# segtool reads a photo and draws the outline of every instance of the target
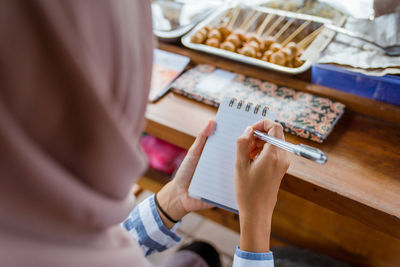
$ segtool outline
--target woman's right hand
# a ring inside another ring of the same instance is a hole
[[[281,125],[270,120],[265,119],[247,128],[243,134],[237,140],[237,148],[235,172],[235,182],[236,194],[238,202],[241,233],[240,240],[240,250],[256,252],[269,252],[269,244],[272,214],[277,200],[278,191],[281,181],[289,166],[289,160],[286,151],[263,141],[256,139],[253,135],[253,130],[259,130],[277,138],[284,139],[283,129]]]

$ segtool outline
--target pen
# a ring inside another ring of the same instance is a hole
[[[285,141],[275,137],[273,137],[263,132],[254,129],[253,135],[258,138],[262,140],[278,147],[284,149],[297,155],[316,162],[320,164],[325,164],[327,161],[327,157],[324,152],[319,149],[309,146],[302,144],[296,145]]]

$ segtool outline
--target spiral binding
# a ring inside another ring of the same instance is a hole
[[[242,107],[245,101],[241,100],[239,101],[235,98],[231,98],[231,99],[229,103],[229,107],[233,107],[235,103],[236,101],[237,103],[236,108],[239,109]],[[248,113],[253,105],[253,103],[252,102],[248,102],[245,107],[245,111]],[[269,108],[268,106],[264,106],[264,107],[261,114],[263,115],[261,116],[266,116],[269,110]],[[258,114],[259,111],[261,107],[261,105],[257,104],[254,109],[254,114]]]

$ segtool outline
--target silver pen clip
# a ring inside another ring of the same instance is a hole
[[[319,149],[306,145],[302,144],[296,145],[285,141],[275,137],[269,136],[268,134],[254,129],[253,134],[254,136],[264,141],[281,148],[300,156],[310,160],[314,161],[319,164],[325,164],[327,161],[327,157],[325,153]]]

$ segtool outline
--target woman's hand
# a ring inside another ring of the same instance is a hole
[[[213,132],[215,128],[215,121],[210,120],[205,128],[197,137],[187,154],[176,174],[174,179],[162,188],[160,192],[157,195],[157,199],[164,211],[174,220],[178,220],[185,216],[188,213],[192,211],[200,210],[212,207],[212,206],[194,198],[189,197],[188,193],[188,189],[196,167],[207,139]],[[174,224],[159,212],[160,215],[164,223],[168,228],[172,228]]]
[[[286,151],[263,141],[256,139],[253,135],[253,129],[263,131],[272,136],[284,139],[283,129],[281,125],[270,120],[265,119],[247,128],[245,132],[237,140],[237,150],[235,172],[235,186],[239,209],[240,226],[241,230],[240,247],[243,250],[257,252],[265,252],[269,251],[269,243],[272,214],[277,200],[277,196],[280,184],[283,177],[289,166],[289,161]]]

